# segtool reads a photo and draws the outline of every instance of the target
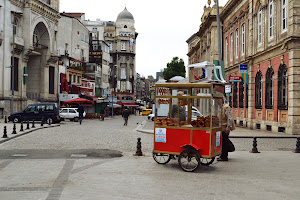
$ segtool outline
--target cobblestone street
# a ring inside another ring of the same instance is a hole
[[[298,187],[300,183],[299,167],[300,163],[299,154],[292,153],[291,150],[295,149],[296,139],[264,139],[258,140],[258,148],[262,153],[254,154],[248,153],[252,146],[252,139],[232,139],[236,146],[237,150],[229,155],[230,161],[225,163],[217,162],[208,167],[202,166],[194,173],[183,172],[175,159],[164,165],[159,165],[152,159],[153,139],[153,134],[140,132],[139,130],[153,130],[153,122],[147,120],[146,116],[130,116],[128,126],[123,126],[123,119],[117,115],[113,119],[109,118],[104,121],[94,120],[84,120],[82,125],[76,122],[64,121],[60,126],[37,130],[22,136],[0,144],[0,199],[26,200],[53,199],[61,200],[88,199],[228,199],[296,199],[300,194]],[[232,135],[252,135],[259,134],[266,135],[271,134],[245,129],[237,128],[236,133],[232,132]],[[135,157],[138,136],[141,138],[143,157]]]

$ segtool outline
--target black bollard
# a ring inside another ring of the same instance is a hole
[[[4,128],[4,133],[2,138],[8,138],[7,134],[7,130],[5,125]]]
[[[49,117],[48,124],[49,125],[51,125],[51,119]]]
[[[24,131],[23,128],[23,121],[21,121],[21,124],[20,131]]]
[[[13,126],[13,130],[12,134],[17,134],[16,129],[16,125],[15,122]]]
[[[249,152],[252,153],[260,153],[257,148],[257,141],[255,136],[253,139],[253,147],[251,151]]]
[[[7,116],[5,116],[5,123],[7,123]]]
[[[29,124],[29,120],[27,120],[27,125],[26,130],[30,129]]]
[[[32,124],[32,128],[35,128],[35,125],[34,120],[33,118]]]
[[[143,156],[141,149],[141,138],[136,139],[138,140],[137,145],[137,150],[135,156]]]
[[[44,122],[44,118],[42,118],[41,121],[41,126],[43,126]]]
[[[296,147],[295,151],[292,152],[296,153],[300,153],[300,137],[297,137],[297,140]]]

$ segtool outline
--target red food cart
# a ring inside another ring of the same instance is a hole
[[[221,155],[221,140],[222,98],[224,97],[225,85],[218,83],[157,83],[155,86],[155,98],[154,141],[153,157],[156,162],[160,164],[166,164],[173,158],[178,157],[178,162],[181,168],[185,171],[193,171],[197,169],[199,165],[208,165],[212,164],[216,156]]]

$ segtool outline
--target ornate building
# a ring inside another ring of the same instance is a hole
[[[130,97],[134,102],[135,98],[136,66],[135,58],[136,54],[136,39],[138,34],[135,30],[134,23],[135,23],[133,15],[125,8],[118,16],[115,24],[112,22],[110,26],[108,23],[104,29],[104,39],[110,47],[110,56],[111,54],[110,62],[111,74],[110,79],[111,87],[114,88],[115,94],[121,99],[126,96],[127,100]]]
[[[0,59],[1,63],[0,68],[0,115],[7,115],[11,112],[19,111],[25,107],[28,103],[39,102],[56,102],[58,98],[58,81],[54,81],[58,79],[57,50],[57,42],[56,38],[59,15],[59,0],[9,0],[0,2],[0,31],[2,34],[2,42],[0,42]]]
[[[274,132],[284,132],[288,134],[299,134],[300,120],[299,104],[300,104],[298,81],[299,81],[300,37],[298,14],[300,11],[300,2],[291,0],[229,0],[220,14],[220,18],[223,25],[222,35],[223,45],[223,57],[225,68],[225,74],[228,82],[230,76],[243,76],[242,82],[236,82],[232,83],[232,95],[228,97],[228,101],[233,108],[233,112],[235,120],[238,125],[254,129],[268,130]],[[244,64],[248,65],[248,75],[239,73],[239,64]]]

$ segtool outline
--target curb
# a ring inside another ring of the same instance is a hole
[[[38,130],[42,129],[47,128],[57,127],[61,125],[59,124],[57,125],[53,125],[45,127],[42,127],[36,128],[32,130],[27,131],[22,133],[16,134],[18,135],[13,135],[13,137],[6,138],[0,141],[0,145],[1,144],[15,138],[18,138],[19,137],[35,131]]]

